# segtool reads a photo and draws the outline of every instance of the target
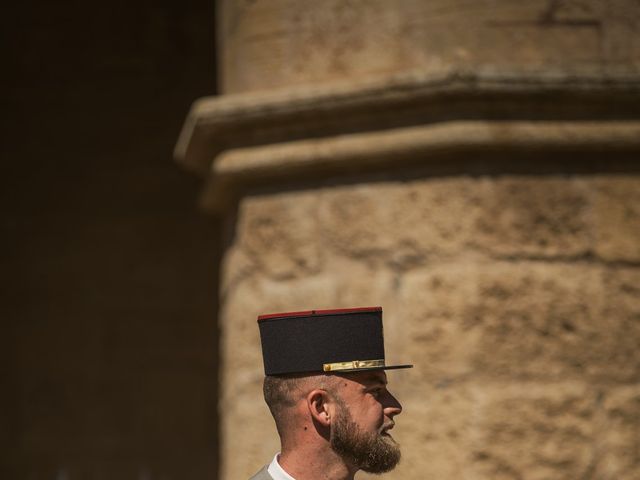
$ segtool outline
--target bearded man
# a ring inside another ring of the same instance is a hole
[[[389,432],[395,426],[394,417],[402,412],[402,407],[388,389],[385,369],[411,368],[411,365],[386,365],[382,325],[382,309],[377,307],[336,310],[324,310],[264,315],[258,317],[265,370],[264,398],[273,416],[281,442],[281,452],[250,480],[351,480],[359,469],[373,474],[392,470],[400,460],[400,448]]]

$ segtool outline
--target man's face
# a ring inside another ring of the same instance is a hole
[[[381,473],[393,469],[400,460],[400,450],[398,445],[388,432],[394,426],[393,417],[401,412],[401,405],[387,389],[386,373],[380,370],[345,374],[339,377],[338,395],[335,400],[338,407],[332,426],[330,439],[333,449],[351,463],[363,470],[372,473]]]

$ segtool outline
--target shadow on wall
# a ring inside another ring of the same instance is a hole
[[[198,181],[175,166],[170,153],[189,105],[194,98],[215,93],[214,1],[89,3],[37,1],[31,4],[11,4],[5,11],[4,92],[1,235],[3,248],[2,311],[2,412],[0,477],[10,479],[96,479],[215,478],[217,467],[217,329],[215,320],[217,281],[217,223],[197,210]]]

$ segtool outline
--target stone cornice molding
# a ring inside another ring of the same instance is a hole
[[[605,75],[545,73],[540,75],[473,73],[456,72],[438,76],[413,73],[389,78],[275,91],[204,98],[194,102],[175,149],[176,160],[188,168],[210,177],[210,183],[204,203],[208,209],[223,210],[230,195],[244,185],[276,182],[297,177],[333,175],[392,164],[396,169],[400,161],[462,151],[508,149],[596,149],[640,151],[640,75],[626,72]]]

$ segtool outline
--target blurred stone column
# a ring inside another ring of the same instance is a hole
[[[202,206],[229,221],[230,230],[221,271],[221,479],[246,479],[277,452],[278,438],[261,397],[262,366],[256,318],[259,313],[301,309],[383,305],[389,359],[416,363],[414,371],[390,373],[390,382],[406,407],[394,433],[403,446],[404,462],[390,477],[408,479],[441,478],[505,479],[572,478],[630,479],[640,477],[640,162],[640,4],[634,1],[394,1],[231,0],[219,2],[219,53],[221,96],[195,101],[175,150],[178,161],[208,178]]]

